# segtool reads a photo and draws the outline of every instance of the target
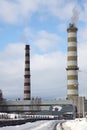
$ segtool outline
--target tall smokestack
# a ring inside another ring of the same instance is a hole
[[[67,56],[67,69],[66,67],[67,73],[67,98],[69,99],[73,99],[73,97],[78,96],[78,71],[79,69],[77,65],[77,30],[78,30],[75,26],[75,24],[69,24],[69,27],[67,28],[68,36],[68,41]]]
[[[24,82],[24,100],[30,100],[31,99],[31,95],[30,84],[30,46],[29,45],[25,45],[25,69]]]

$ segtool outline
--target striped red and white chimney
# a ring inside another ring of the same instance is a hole
[[[25,69],[24,82],[24,100],[30,100],[31,98],[31,91],[30,88],[31,90],[30,85],[30,46],[29,45],[25,45]]]

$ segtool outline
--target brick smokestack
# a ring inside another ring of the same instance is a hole
[[[30,81],[30,46],[29,45],[25,45],[25,69],[24,82],[24,100],[30,100],[31,98],[31,94]]]

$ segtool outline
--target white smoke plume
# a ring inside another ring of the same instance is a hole
[[[72,24],[76,25],[78,21],[80,12],[79,11],[77,8],[78,7],[74,7],[72,11],[73,13],[72,18],[71,16],[71,20]]]

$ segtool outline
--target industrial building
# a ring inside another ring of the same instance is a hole
[[[24,100],[13,101],[1,100],[0,103],[0,111],[3,112],[18,112],[16,113],[23,112],[28,112],[28,114],[33,114],[40,115],[38,114],[49,115],[56,115],[60,116],[69,115],[67,114],[73,115],[73,117],[77,114],[82,115],[84,116],[87,112],[87,99],[86,101],[85,97],[81,97],[79,96],[78,87],[78,72],[79,68],[78,67],[78,63],[77,58],[78,60],[77,53],[77,30],[78,30],[74,23],[70,23],[67,29],[68,35],[67,42],[68,40],[67,53],[67,69],[66,67],[67,75],[67,95],[65,100],[42,100],[39,98],[32,99],[31,96],[30,76],[30,46],[28,45],[25,46],[25,66],[24,83]]]
[[[34,99],[30,100],[18,101],[4,101],[0,103],[0,110],[1,112],[5,112],[10,113],[8,112],[14,113],[12,112],[21,113],[26,113],[30,115],[50,115],[48,116],[52,115],[55,116],[59,118],[63,118],[65,116],[69,114],[70,115],[69,117],[73,118],[75,113],[75,107],[74,107],[72,102],[69,100],[42,100],[38,98],[39,99],[35,98],[37,99],[32,100]]]

